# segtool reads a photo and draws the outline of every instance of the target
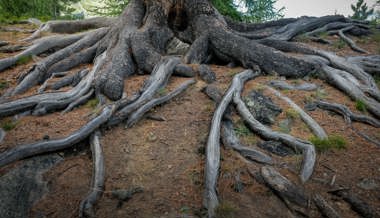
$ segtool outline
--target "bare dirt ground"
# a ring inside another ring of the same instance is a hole
[[[198,78],[197,83],[179,97],[164,105],[156,108],[149,113],[165,118],[163,122],[144,119],[129,130],[121,126],[103,131],[101,142],[105,156],[106,174],[105,192],[96,207],[98,217],[202,217],[202,210],[204,150],[215,105],[201,90],[206,84]],[[380,148],[366,141],[346,124],[341,116],[318,109],[309,113],[326,131],[330,135],[341,135],[347,142],[347,148],[342,150],[331,150],[317,154],[317,162],[312,179],[303,186],[309,194],[320,193],[337,208],[342,217],[360,217],[344,201],[326,192],[337,187],[349,188],[368,203],[380,214]],[[246,161],[235,152],[228,149],[222,149],[220,174],[218,187],[221,203],[219,217],[290,217],[289,211],[284,203],[266,187],[250,176],[258,171],[262,165]],[[90,189],[92,172],[92,164],[89,146],[83,145],[78,152],[68,156],[44,175],[44,180],[48,181],[49,192],[30,209],[30,217],[77,217],[79,205]],[[0,148],[0,152],[21,144],[41,140],[45,137],[56,138],[65,136],[76,130],[90,119],[89,116],[94,109],[91,105],[84,105],[65,115],[57,112],[42,117],[26,116],[20,118],[13,129],[9,130]],[[308,100],[318,96],[329,102],[335,102],[347,105],[353,111],[358,112],[353,101],[340,91],[320,80],[309,79],[319,85],[322,91],[281,91],[283,95],[290,97],[302,108]],[[258,77],[246,84],[244,94],[253,89],[261,90],[283,109],[272,129],[280,130],[279,121],[286,119],[289,106],[262,87],[276,76]],[[301,155],[282,158],[272,155],[279,170],[294,182],[300,184],[296,175],[301,162]],[[0,74],[0,80],[6,87],[0,89],[0,94],[4,93],[7,87],[14,86],[19,75],[28,69],[38,57],[28,63],[6,70]],[[234,74],[241,72],[242,68],[233,68],[211,65],[218,78],[215,84],[223,90],[227,89]],[[110,194],[111,190],[136,188],[141,187],[144,192],[135,194],[130,200],[121,204]],[[295,118],[291,131],[292,135],[308,140],[313,135],[299,118]],[[129,95],[138,90],[146,77],[138,75],[127,79],[125,91]],[[380,137],[380,130],[364,124],[354,123],[356,129],[379,141]],[[380,44],[374,41],[357,39],[358,45],[374,53],[379,52]],[[2,32],[0,36],[0,40],[16,43],[18,39],[24,38],[27,34]],[[243,142],[250,146],[255,146],[261,139],[251,133],[240,134]],[[317,46],[346,56],[356,54],[346,47],[340,49],[329,46]],[[374,180],[378,187],[368,190],[357,185],[366,180]],[[173,77],[166,91],[170,90],[183,82],[183,78]],[[244,184],[241,193],[235,190],[237,176]],[[0,176],[12,169],[13,165],[0,169]],[[315,208],[310,208],[310,216],[320,217]],[[0,123],[11,122],[12,118],[3,118]],[[24,95],[35,94],[37,87]],[[334,185],[330,186],[332,177],[336,178]],[[1,58],[15,54],[0,54]]]

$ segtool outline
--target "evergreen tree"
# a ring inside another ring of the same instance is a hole
[[[352,17],[353,19],[364,20],[368,18],[368,16],[369,16],[374,13],[374,9],[369,9],[366,3],[364,3],[364,0],[358,0],[356,4],[356,5],[351,4],[351,9],[352,9],[354,13]]]

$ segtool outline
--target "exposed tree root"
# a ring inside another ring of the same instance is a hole
[[[380,128],[380,122],[374,118],[365,115],[353,113],[347,106],[335,103],[331,103],[323,101],[317,101],[314,103],[316,103],[318,107],[325,110],[329,110],[337,113],[341,115],[342,115],[346,122],[346,123],[351,124],[351,121],[355,121],[364,123]]]
[[[37,63],[25,74],[21,75],[18,86],[6,93],[10,95],[17,95],[25,92],[37,84],[42,84],[37,95],[6,101],[0,104],[0,118],[31,110],[33,115],[42,115],[58,110],[69,111],[86,102],[94,95],[100,100],[101,113],[68,137],[19,146],[0,154],[0,167],[24,158],[69,147],[91,136],[95,165],[93,191],[81,204],[81,216],[94,216],[93,205],[100,196],[104,182],[104,170],[101,162],[101,150],[97,133],[98,128],[111,127],[126,121],[126,126],[131,127],[137,122],[152,108],[168,101],[186,90],[195,80],[190,79],[165,96],[157,96],[159,90],[165,87],[172,74],[189,77],[195,76],[193,69],[184,63],[201,64],[211,62],[235,63],[249,69],[235,76],[231,85],[222,98],[219,93],[209,94],[213,100],[219,103],[213,117],[206,150],[204,206],[208,209],[208,217],[214,217],[219,201],[217,193],[217,181],[220,162],[220,141],[221,131],[224,146],[232,148],[248,159],[267,164],[273,164],[273,160],[267,155],[253,148],[242,145],[234,132],[231,114],[233,101],[238,113],[253,132],[266,139],[277,141],[303,151],[303,161],[300,172],[301,181],[305,182],[311,177],[316,159],[315,148],[311,143],[283,133],[273,131],[255,119],[240,96],[246,81],[259,75],[272,73],[287,77],[300,78],[314,72],[318,76],[344,92],[353,99],[364,102],[368,110],[377,117],[380,117],[380,91],[371,75],[378,75],[380,71],[379,56],[353,57],[343,58],[329,52],[312,48],[302,44],[288,41],[303,33],[307,36],[323,42],[317,35],[326,31],[330,34],[338,34],[354,49],[362,52],[346,34],[358,36],[368,34],[368,25],[341,16],[303,17],[296,19],[285,19],[259,24],[247,24],[239,23],[223,18],[207,0],[166,1],[132,0],[119,18],[97,18],[80,21],[52,21],[42,25],[37,31],[25,40],[29,41],[40,37],[44,32],[63,33],[74,33],[90,29],[96,30],[71,35],[46,37],[38,40],[16,56],[0,60],[0,71],[19,64],[20,60],[45,53],[51,54]],[[278,193],[282,199],[305,207],[307,200],[297,187],[272,168],[264,167],[261,171],[266,183]],[[379,121],[373,118],[353,113],[344,106],[319,101],[318,106],[324,109],[331,110],[343,115],[347,122],[358,121],[379,127]],[[127,96],[124,92],[124,81],[134,73],[151,73],[139,93],[133,96]],[[314,134],[324,139],[328,136],[317,123],[292,101],[272,89],[275,94],[286,101],[299,112],[302,118],[311,128]],[[89,72],[87,69],[65,77],[53,84],[49,84],[50,79],[81,64],[94,62],[94,66]],[[171,41],[179,39],[190,44],[190,48],[182,50],[181,58],[170,56],[167,48]],[[318,207],[325,208],[322,213],[330,217],[340,217],[317,195],[315,201]],[[317,87],[311,85],[297,86],[276,82],[273,86],[288,89],[313,90]],[[56,90],[69,85],[74,86],[70,90],[44,93],[46,89]],[[361,214],[368,215],[368,210],[357,209]],[[288,53],[297,53],[305,56],[298,56]]]
[[[162,61],[161,63],[157,64],[150,77],[145,83],[141,94],[137,100],[129,104],[123,108],[118,111],[109,122],[108,125],[112,126],[118,124],[127,118],[134,111],[138,109],[145,104],[151,100],[159,89],[166,86],[169,78],[173,72],[175,66],[180,63],[180,60],[176,58],[169,58]]]
[[[208,209],[208,213],[209,217],[215,217],[215,210],[219,203],[216,188],[218,173],[220,165],[220,133],[221,123],[223,115],[232,99],[233,99],[234,93],[241,89],[245,81],[253,78],[259,75],[259,73],[255,73],[251,70],[247,70],[243,72],[236,75],[233,80],[230,87],[226,92],[223,97],[214,113],[212,121],[209,135],[206,150],[205,182],[205,187],[204,206]]]
[[[304,193],[300,187],[298,187],[283,176],[273,168],[268,166],[265,166],[261,168],[261,175],[263,178],[265,182],[270,188],[274,190],[275,193],[279,195],[280,198],[288,204],[291,202],[303,207],[307,207],[308,203],[308,198],[305,193]]]
[[[222,141],[224,145],[225,146],[233,149],[239,153],[242,156],[248,160],[266,164],[272,165],[274,162],[271,157],[260,151],[252,147],[245,146],[240,143],[240,141],[236,135],[234,131],[233,125],[232,121],[228,119],[229,120],[226,120],[222,121]]]
[[[353,28],[355,26],[350,26],[349,28],[345,28],[338,31],[338,34],[342,40],[346,42],[352,49],[352,50],[362,53],[368,53],[368,51],[364,50],[357,46],[355,42],[345,35],[344,32],[349,30]]]
[[[290,84],[285,81],[279,80],[272,80],[267,84],[275,88],[283,90],[296,90],[309,91],[313,91],[317,89],[318,87],[317,85],[310,83],[305,83],[307,82],[298,85],[294,85]]]
[[[44,93],[48,85],[48,82],[52,79],[58,77],[62,77],[68,74],[68,72],[59,72],[57,73],[52,73],[52,75],[42,84],[38,90],[38,94],[40,94]]]
[[[114,105],[105,107],[99,115],[81,128],[72,134],[67,137],[55,140],[43,141],[30,144],[22,145],[16,147],[5,152],[0,155],[0,167],[18,160],[40,154],[59,150],[67,148],[72,146],[86,138],[108,120],[111,116],[115,107]]]
[[[325,139],[327,138],[327,134],[326,133],[320,125],[311,117],[305,112],[296,104],[289,98],[285,96],[284,96],[279,92],[276,90],[272,88],[267,86],[267,90],[268,89],[272,92],[278,97],[287,102],[300,116],[300,117],[306,124],[311,130],[315,136],[319,137],[317,138]]]
[[[73,44],[61,50],[60,50],[44,59],[38,63],[32,68],[21,82],[17,86],[13,91],[12,95],[20,94],[23,93],[36,84],[44,82],[53,72],[49,71],[50,67],[51,67],[55,64],[61,60],[82,50],[94,44],[104,36],[107,32],[107,28],[103,28],[91,32],[81,39]]]
[[[153,108],[170,100],[183,92],[191,85],[195,83],[195,79],[190,79],[182,84],[174,90],[162,97],[157,98],[150,101],[144,105],[142,106],[129,116],[127,121],[126,123],[126,127],[131,127],[141,119],[143,115]]]
[[[92,183],[90,192],[87,196],[81,203],[80,208],[79,217],[96,217],[94,209],[94,205],[101,196],[104,189],[105,172],[104,159],[102,149],[99,138],[100,133],[101,132],[97,131],[92,134],[90,138],[91,148],[93,160],[93,168],[94,166]]]
[[[48,32],[53,33],[74,33],[83,31],[91,29],[95,29],[103,27],[108,27],[112,25],[116,20],[115,18],[98,17],[96,18],[92,18],[83,20],[69,21],[49,21],[46,23],[41,25],[39,29],[36,31],[30,36],[22,40],[25,41],[30,41],[34,40],[38,38],[44,33]]]
[[[336,211],[321,195],[317,194],[315,194],[313,199],[315,204],[316,204],[317,208],[321,211],[322,215],[328,218],[339,218],[341,217]]]
[[[343,200],[344,200],[351,205],[352,209],[365,218],[373,218],[377,217],[376,213],[373,210],[368,204],[361,199],[359,198],[353,193],[349,190],[345,189],[338,189],[340,190],[335,190],[330,192],[330,193],[338,196],[343,198]]]
[[[6,69],[15,65],[20,59],[29,57],[34,55],[38,55],[43,53],[51,49],[58,48],[62,48],[74,43],[82,38],[89,33],[80,33],[78,34],[71,35],[65,36],[51,36],[39,39],[39,40],[34,41],[32,45],[28,48],[22,52],[12,57],[1,59],[0,60],[0,71],[2,71]]]
[[[295,138],[293,136],[278,132],[273,131],[259,122],[254,117],[250,112],[243,101],[242,101],[240,96],[240,92],[236,92],[234,98],[234,102],[238,111],[240,115],[252,130],[264,138],[276,141],[280,141],[287,145],[303,151],[303,161],[301,170],[300,175],[302,182],[306,182],[312,175],[316,159],[316,155],[314,146],[310,142]]]
[[[78,72],[71,75],[66,76],[54,83],[48,86],[53,90],[58,90],[66,86],[76,86],[89,72],[89,70],[88,69],[84,69],[79,71]]]
[[[260,151],[252,147],[247,147],[249,146],[242,145],[239,139],[235,133],[235,131],[233,127],[233,123],[231,118],[232,106],[230,105],[226,110],[223,116],[221,131],[222,142],[225,147],[234,149],[236,151],[242,156],[248,160],[266,164],[272,164],[274,163],[271,157]],[[209,85],[202,91],[206,94],[216,103],[220,102],[222,98],[222,94],[219,89],[215,86]]]

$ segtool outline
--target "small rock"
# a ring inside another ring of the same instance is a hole
[[[229,62],[227,66],[227,67],[231,68],[235,68],[237,66],[235,62],[231,61],[233,62]]]
[[[317,104],[315,103],[307,103],[306,105],[305,103],[304,109],[307,111],[315,111],[317,108]]]
[[[215,74],[208,65],[202,64],[201,66],[200,64],[198,71],[199,69],[199,74],[202,80],[206,81],[205,82],[209,84],[214,82],[215,80],[216,82],[216,76]]]
[[[175,67],[174,71],[174,75],[184,77],[194,77],[195,75],[195,71],[191,68],[193,67],[191,67],[183,64],[179,64]]]
[[[257,146],[274,154],[281,156],[285,156],[294,155],[295,153],[292,149],[284,145],[280,142],[276,141],[264,141],[258,143]]]
[[[359,187],[365,190],[373,190],[379,187],[379,184],[375,181],[377,180],[369,178],[365,178],[363,179],[357,184],[358,186]]]
[[[148,136],[148,140],[151,142],[153,142],[157,140],[157,136],[155,135],[153,134],[155,133],[150,132]]]
[[[260,92],[253,90],[245,97],[244,96],[244,100],[247,106],[250,111],[258,121],[262,122],[263,124],[270,125],[274,123],[275,119],[275,117],[279,115],[282,111],[282,109],[273,103],[273,102],[270,98],[265,96]]]
[[[113,197],[119,200],[117,207],[120,208],[122,206],[123,202],[130,200],[134,194],[138,193],[142,193],[144,191],[142,187],[135,187],[137,188],[133,188],[126,190],[123,189],[117,190],[112,191],[111,193]]]

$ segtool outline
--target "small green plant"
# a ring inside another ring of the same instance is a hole
[[[8,82],[4,80],[1,80],[0,83],[0,90],[8,88],[9,86]]]
[[[10,131],[16,127],[18,123],[19,122],[14,122],[8,119],[6,120],[4,120],[1,124],[1,128],[6,131]]]
[[[251,133],[250,129],[246,127],[246,125],[242,122],[240,123],[234,128],[235,132],[238,136],[247,136],[251,134]]]
[[[324,31],[324,32],[319,33],[319,37],[323,39],[325,39],[329,36],[328,32]]]
[[[221,202],[216,209],[216,218],[233,218],[235,217],[234,214],[236,210],[236,207],[231,204],[227,202]]]
[[[167,94],[168,92],[168,90],[164,87],[158,90],[158,94],[159,96],[163,96]]]
[[[328,93],[323,89],[317,89],[313,95],[312,97],[316,98],[317,99],[323,99],[327,97]]]
[[[299,117],[300,116],[298,112],[292,108],[290,108],[285,111],[286,115],[289,119],[295,119]]]
[[[306,34],[302,34],[296,37],[296,39],[297,41],[302,42],[309,42],[310,41],[309,36],[308,38]]]
[[[366,112],[367,111],[367,107],[365,103],[366,102],[364,102],[361,100],[357,100],[356,99],[355,104],[356,109],[362,112]]]
[[[346,43],[341,39],[338,40],[333,43],[333,47],[337,49],[341,49],[345,47],[346,45]]]
[[[342,149],[346,148],[347,143],[345,139],[341,136],[337,135],[333,135],[331,136],[330,136],[326,139],[322,139],[314,136],[309,139],[309,140],[315,147],[317,151],[321,152],[333,149]]]
[[[99,100],[96,98],[89,100],[85,105],[85,107],[93,109],[96,108],[99,103]]]
[[[26,56],[23,56],[18,59],[16,63],[18,65],[22,65],[28,63],[31,59],[32,61],[32,56],[30,55]]]

